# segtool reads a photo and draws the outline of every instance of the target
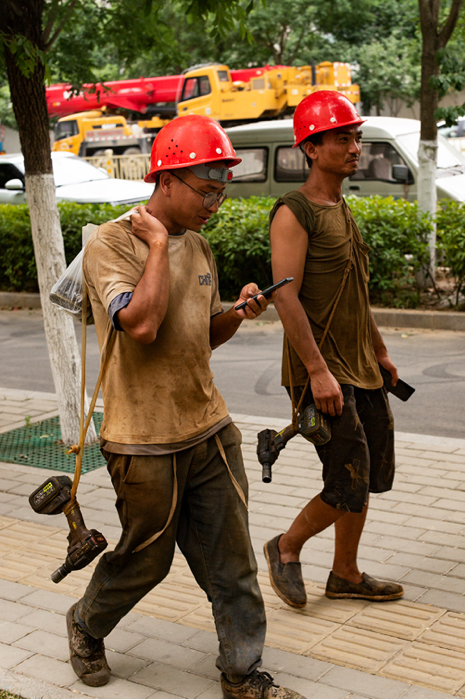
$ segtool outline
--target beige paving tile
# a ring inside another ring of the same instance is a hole
[[[338,624],[319,618],[312,618],[297,610],[281,609],[267,613],[267,626],[266,645],[287,651],[302,654],[338,628]]]
[[[465,653],[459,653],[455,651],[417,642],[410,644],[394,659],[383,668],[380,674],[384,676],[405,682],[422,685],[440,691],[454,693],[458,691],[464,683],[465,673]]]
[[[374,631],[401,639],[414,640],[435,621],[444,614],[444,609],[407,601],[386,602],[382,605],[373,603],[355,615],[346,623],[350,626]]]
[[[325,595],[325,585],[317,585],[307,586],[307,606],[300,612],[305,615],[330,621],[340,624],[343,624],[371,603],[361,600],[348,600],[350,599],[332,600],[328,599]]]
[[[5,556],[1,556],[1,570],[0,575],[2,579],[17,582],[22,581],[26,577],[33,574],[37,568],[33,565],[28,565],[27,563],[16,560],[8,560]]]
[[[3,529],[11,526],[17,521],[14,519],[6,516],[0,515],[0,529]]]
[[[14,668],[15,673],[19,673],[28,677],[43,681],[49,683],[52,681],[55,686],[66,687],[76,682],[76,676],[70,664],[66,662],[38,654],[30,657],[22,662]]]
[[[203,599],[199,598],[199,593],[195,590],[187,590],[186,588],[169,586],[166,582],[163,588],[160,584],[136,605],[135,610],[144,613],[152,614],[157,617],[171,621],[176,621],[184,617],[198,608],[205,601],[205,597],[202,592]]]
[[[345,626],[340,628],[311,649],[307,654],[319,659],[348,667],[355,668],[368,672],[376,673],[408,644],[406,641],[382,634],[353,627]]]
[[[182,617],[179,621],[184,625],[208,631],[216,632],[216,630],[212,613],[209,605],[204,605],[199,607],[190,613]]]
[[[447,612],[421,634],[418,639],[421,642],[453,650],[465,652],[465,614],[451,612]],[[464,672],[464,684],[465,682],[465,670]]]

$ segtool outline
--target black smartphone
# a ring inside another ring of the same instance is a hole
[[[259,296],[263,296],[267,298],[276,290],[289,283],[295,279],[293,277],[289,277],[281,280],[275,284],[262,291],[250,298],[256,300]],[[235,310],[239,310],[245,308],[249,300],[243,302],[236,307],[235,306]]]
[[[407,401],[415,391],[415,388],[410,385],[401,379],[398,379],[397,384],[394,386],[392,383],[392,377],[390,372],[384,367],[378,363],[379,367],[384,383],[384,388],[389,392],[403,401]]]

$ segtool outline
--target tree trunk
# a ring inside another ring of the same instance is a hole
[[[58,278],[64,273],[66,266],[63,241],[55,195],[55,184],[52,174],[26,175],[26,190],[30,216],[32,233],[44,322],[45,333],[58,405],[63,442],[68,445],[79,441],[81,362],[72,317],[52,304],[49,299],[50,290]],[[96,442],[97,438],[92,422],[86,437],[86,443]],[[87,416],[89,404],[86,395],[85,410]]]
[[[430,213],[432,217],[436,217],[437,199],[436,180],[437,158],[437,128],[434,116],[435,111],[438,105],[438,91],[431,86],[431,77],[439,75],[439,66],[436,59],[436,55],[439,48],[437,28],[438,17],[435,11],[437,3],[426,0],[426,4],[430,6],[431,11],[428,16],[424,7],[421,19],[422,35],[422,48],[420,110],[421,130],[418,154],[419,169],[418,174],[418,204],[421,211]],[[429,238],[429,254],[430,260],[429,269],[430,275],[434,279],[436,264],[436,225],[434,221]],[[420,0],[420,13],[425,2]]]
[[[57,397],[62,437],[65,444],[77,443],[79,436],[80,373],[81,363],[72,318],[49,302],[49,293],[52,286],[66,268],[64,247],[56,201],[50,148],[49,123],[45,97],[44,66],[38,59],[27,78],[18,66],[18,54],[13,55],[6,46],[4,52],[13,108],[17,122],[25,167],[27,195],[46,338]],[[41,35],[43,0],[16,0],[13,4],[7,0],[5,10],[5,25],[8,35],[24,35],[33,45],[41,49]],[[97,441],[95,429],[92,423],[87,441]]]
[[[435,112],[438,106],[439,98],[438,90],[431,85],[431,79],[439,75],[438,51],[445,48],[455,28],[463,0],[452,0],[447,18],[440,27],[439,21],[441,0],[419,0],[419,6],[422,41],[421,78],[420,111],[421,129],[418,157],[419,163],[418,188],[418,200],[419,208],[435,217],[437,205],[436,172],[437,166],[437,127],[435,117]],[[436,225],[434,221],[429,241],[430,257],[430,274],[434,280],[436,261]]]

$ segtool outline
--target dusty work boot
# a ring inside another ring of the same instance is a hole
[[[239,683],[233,683],[228,680],[223,672],[221,676],[221,685],[224,699],[307,699],[302,695],[295,691],[287,689],[275,684],[272,677],[269,673],[256,670],[247,676]]]
[[[105,649],[103,639],[96,639],[85,632],[78,626],[74,619],[74,613],[77,603],[68,610],[66,618],[71,664],[75,673],[86,685],[98,687],[107,684],[110,678],[110,669],[107,663],[105,655]]]
[[[373,601],[385,601],[399,599],[404,593],[402,586],[398,584],[380,581],[373,578],[365,573],[362,574],[363,580],[359,583],[355,583],[338,577],[331,572],[328,579],[325,593],[328,598],[335,599],[342,598],[365,599]]]
[[[302,576],[301,566],[300,562],[281,563],[278,544],[281,534],[264,544],[264,552],[268,565],[271,584],[274,590],[279,597],[290,606],[297,608],[301,608],[305,606],[307,601],[307,596]]]

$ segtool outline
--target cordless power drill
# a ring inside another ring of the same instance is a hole
[[[324,445],[330,440],[331,436],[330,424],[322,413],[316,408],[315,404],[310,404],[299,416],[297,429],[291,424],[279,432],[268,429],[262,430],[258,435],[257,453],[258,459],[262,467],[262,482],[269,483],[272,479],[272,467],[279,455],[279,453],[286,445],[289,440],[297,434],[301,434],[306,439],[315,445]]]
[[[66,560],[51,576],[53,582],[58,583],[72,571],[81,569],[88,565],[97,555],[107,547],[107,542],[104,536],[94,529],[89,530],[85,525],[79,505],[75,499],[71,500],[72,480],[67,476],[57,476],[48,479],[29,496],[29,503],[34,511],[41,514],[55,515],[64,512],[67,518],[70,530],[68,537],[69,542]]]

